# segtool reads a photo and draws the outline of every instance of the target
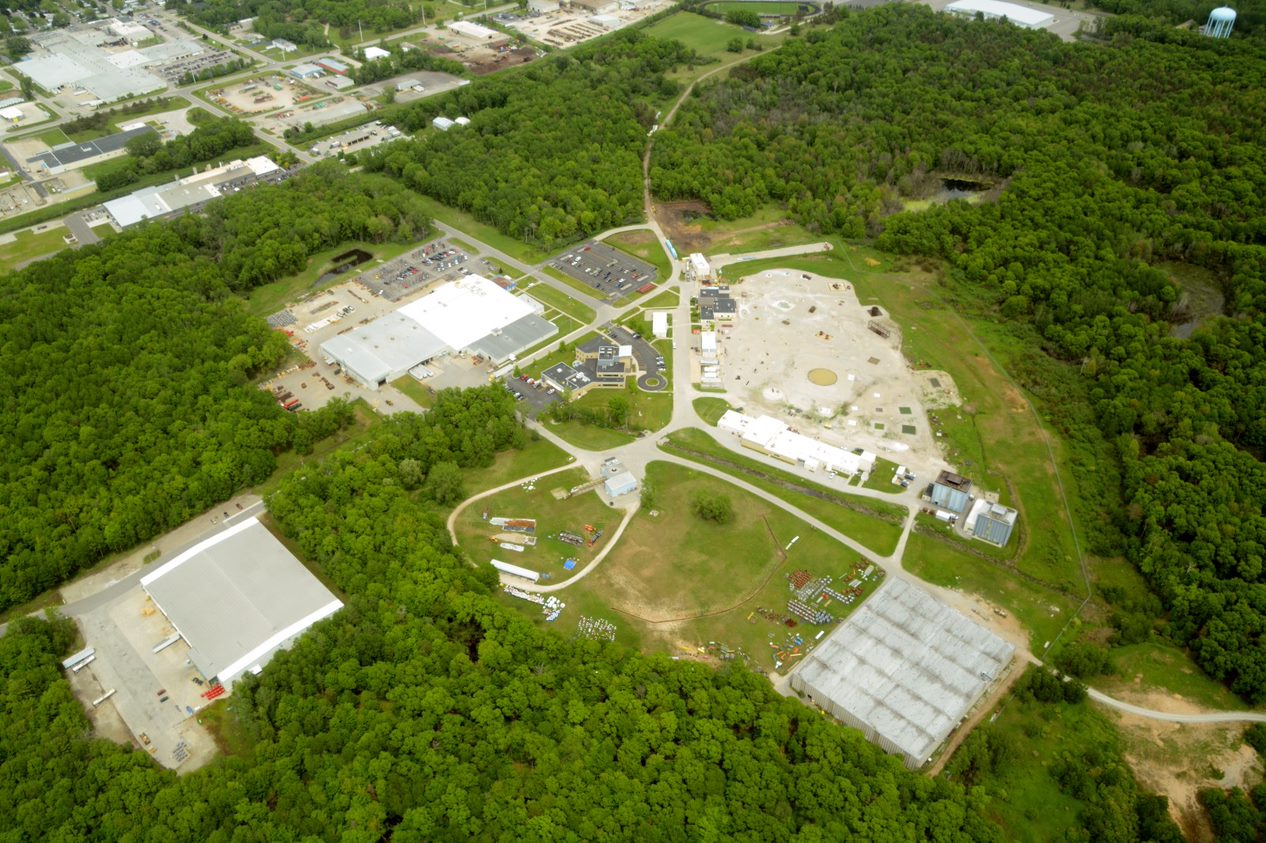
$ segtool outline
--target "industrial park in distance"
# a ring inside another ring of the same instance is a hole
[[[1266,79],[1266,15],[1193,1],[1091,0],[1064,6],[1028,0],[522,0],[518,2],[21,0],[1,13],[5,62],[0,68],[0,579],[0,837],[46,839],[1222,841],[1260,839],[1266,826],[1266,468],[1266,242],[1266,134],[1258,101]]]

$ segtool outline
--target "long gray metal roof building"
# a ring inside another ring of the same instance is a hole
[[[888,752],[901,755],[907,767],[914,770],[926,763],[976,702],[1011,662],[1015,647],[954,610],[917,585],[892,577],[809,655],[792,676],[791,685],[836,718],[856,728]]]

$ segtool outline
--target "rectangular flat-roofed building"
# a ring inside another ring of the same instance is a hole
[[[340,364],[354,377],[371,389],[407,374],[409,370],[434,358],[463,352],[487,357],[492,363],[501,363],[558,333],[557,326],[540,316],[541,305],[529,297],[516,297],[484,277],[472,274],[450,283],[366,325],[322,343],[321,350],[328,362]]]
[[[932,486],[931,499],[934,504],[941,508],[960,515],[966,512],[971,502],[972,496],[972,483],[969,479],[948,471],[941,471]]]
[[[1019,513],[1014,509],[978,498],[967,518],[966,530],[976,538],[1001,547],[1009,543]]]
[[[792,675],[791,686],[840,721],[862,731],[867,738],[889,752],[901,756],[909,769],[922,768],[1011,662],[1015,647],[949,607],[921,588],[895,576],[889,580],[813,651]]]
[[[958,0],[945,6],[945,12],[964,17],[974,17],[979,14],[987,20],[1005,19],[1009,22],[1021,27],[1033,29],[1044,28],[1054,20],[1054,16],[1046,12],[1017,4],[995,0]]]
[[[309,627],[336,612],[343,604],[292,555],[254,516],[186,550],[141,579],[142,586],[190,648],[189,658],[203,676],[229,686],[247,671],[257,673],[278,650],[287,648]]]

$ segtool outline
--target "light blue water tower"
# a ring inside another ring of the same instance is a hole
[[[1205,36],[1216,38],[1229,38],[1233,29],[1236,19],[1236,11],[1226,6],[1213,9],[1203,30]]]

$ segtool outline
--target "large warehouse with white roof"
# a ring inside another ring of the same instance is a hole
[[[528,296],[515,296],[482,276],[472,274],[442,286],[423,297],[354,331],[333,338],[320,345],[327,362],[340,364],[347,373],[372,389],[406,374],[410,369],[431,359],[455,353],[477,354],[499,364],[558,333],[557,326],[542,317],[543,308]]]
[[[1009,22],[1021,27],[1034,29],[1047,27],[1055,19],[1052,14],[1036,9],[1000,0],[956,0],[945,7],[946,12],[966,17],[974,17],[978,14],[987,20],[1005,19]]]
[[[1015,647],[943,603],[918,586],[896,577],[890,579],[812,652],[792,675],[791,686],[836,718],[862,731],[867,738],[891,753],[901,755],[910,770],[924,766],[976,702],[1011,663]]]
[[[343,604],[292,555],[254,516],[186,550],[141,579],[141,585],[188,645],[191,662],[205,678],[229,686],[246,671],[257,673],[279,649],[287,648],[309,627],[336,612]]]

